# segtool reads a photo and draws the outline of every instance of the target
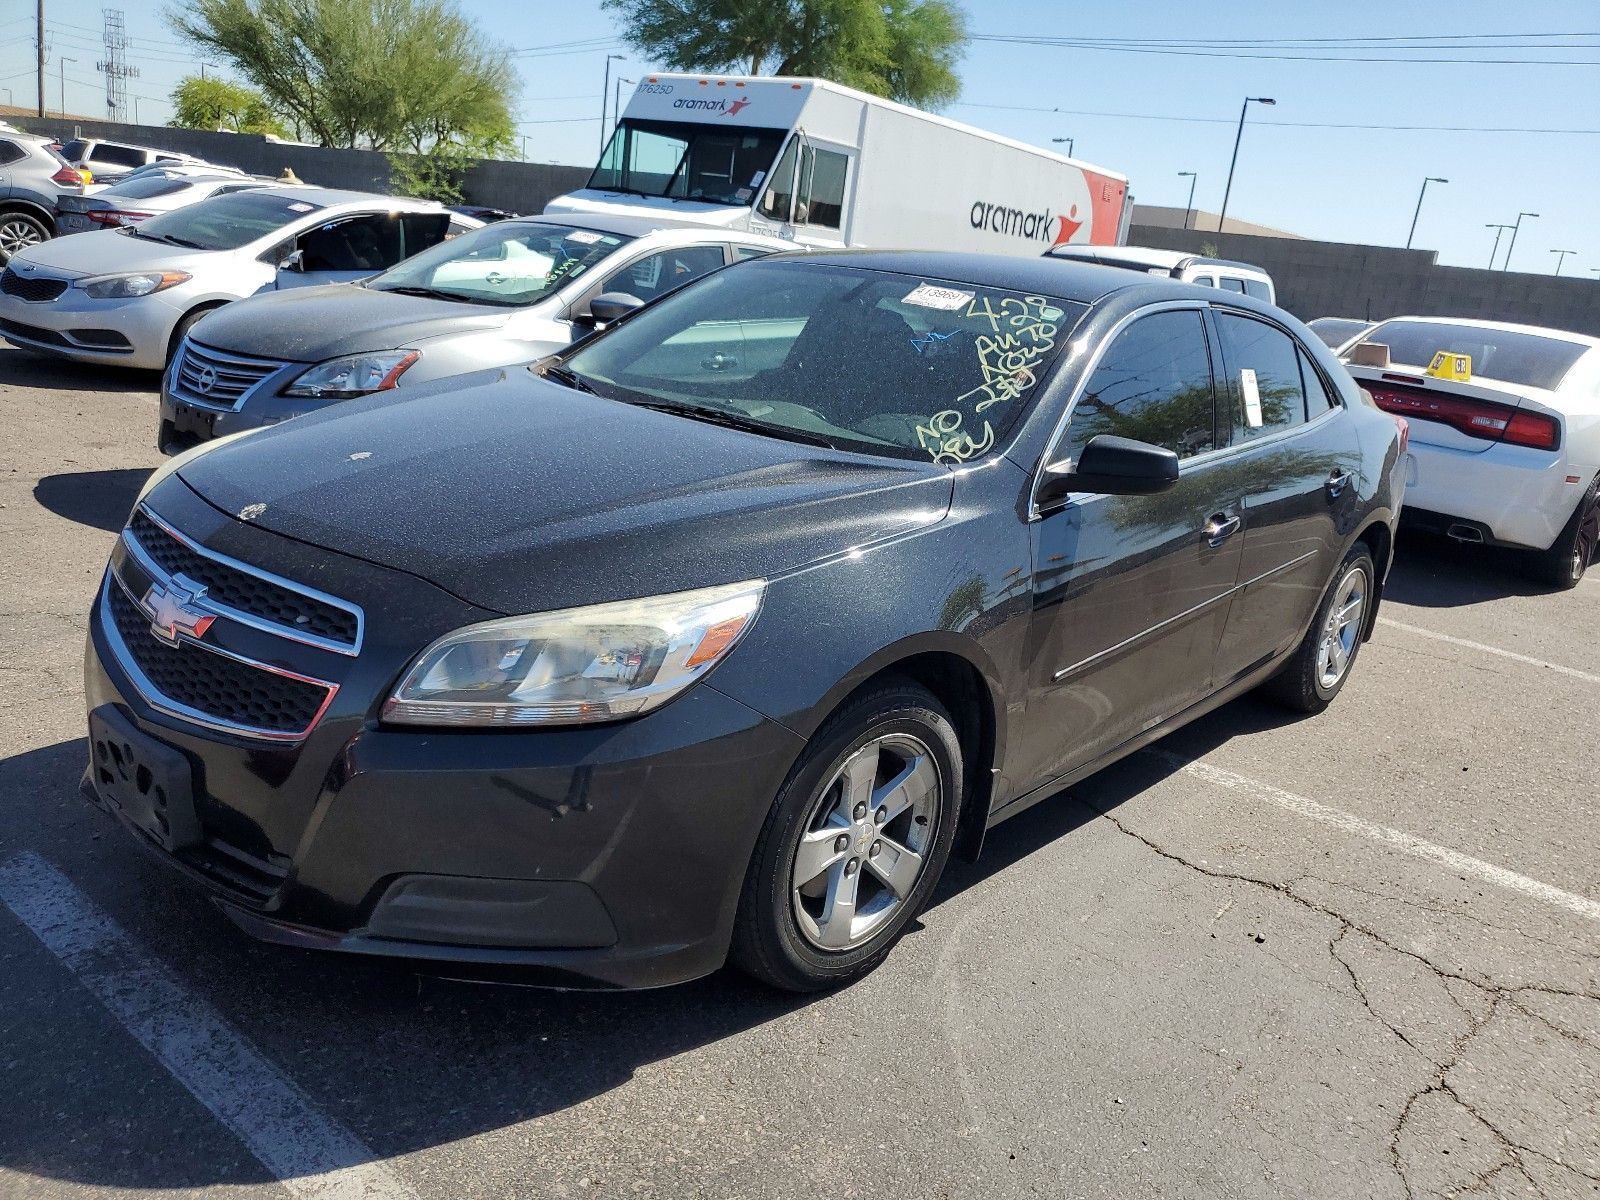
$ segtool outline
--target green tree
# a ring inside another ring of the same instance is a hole
[[[170,124],[175,127],[287,136],[287,126],[273,113],[264,96],[256,90],[217,77],[189,76],[181,80],[170,96],[176,113]]]
[[[602,0],[603,6],[621,17],[628,41],[643,54],[676,70],[734,71],[823,77],[910,104],[937,106],[955,99],[961,88],[955,69],[967,41],[965,16],[951,0]]]
[[[185,8],[167,14],[172,27],[204,53],[223,58],[281,114],[322,145],[379,149],[402,148],[417,155],[448,144],[491,149],[509,143],[512,128],[510,107],[518,82],[505,50],[486,37],[448,0],[191,0]]]

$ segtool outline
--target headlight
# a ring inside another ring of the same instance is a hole
[[[699,590],[504,619],[466,627],[440,638],[417,659],[384,707],[383,719],[403,724],[502,727],[581,724],[639,715],[661,706],[702,677],[731,650],[755,618],[765,586],[760,580]]]
[[[296,378],[283,394],[287,396],[329,399],[349,399],[395,388],[400,376],[420,359],[418,351],[393,351],[351,356],[328,361],[311,368]]]
[[[185,272],[148,272],[128,274],[102,276],[79,280],[74,284],[92,298],[134,298],[150,295],[188,281],[193,277]]]

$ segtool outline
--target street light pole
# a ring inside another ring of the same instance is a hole
[[[78,60],[61,56],[58,60],[58,76],[60,96],[60,114],[64,119],[66,115],[64,97],[64,67],[67,62],[76,63]]]
[[[1268,106],[1276,105],[1275,99],[1262,97],[1246,97],[1242,106],[1235,144],[1229,170],[1224,199],[1218,223],[1218,231],[1223,233],[1233,179],[1249,104],[1253,102]]]
[[[1511,225],[1490,223],[1486,223],[1485,227],[1497,230],[1494,245],[1491,251],[1491,257],[1487,268],[1492,270],[1498,253],[1498,246],[1505,230],[1513,228]]]
[[[1558,256],[1554,275],[1559,277],[1566,256],[1577,254],[1575,250],[1551,250],[1550,252]]]
[[[1058,144],[1063,143],[1067,144],[1067,155],[1070,157],[1074,155],[1075,138],[1069,137],[1054,137],[1051,142]]]
[[[1512,229],[1512,233],[1508,248],[1507,256],[1502,266],[1502,271],[1508,271],[1516,240],[1522,219],[1526,217],[1538,218],[1540,214],[1529,212],[1520,212],[1516,222]]]
[[[604,66],[604,80],[602,92],[602,114],[599,143],[600,151],[603,155],[607,138],[606,124],[611,90],[610,75],[611,61],[616,60],[625,60],[626,56],[619,54],[607,54]]]
[[[1187,177],[1191,179],[1183,227],[1185,230],[1189,230],[1194,208],[1194,197],[1197,180],[1197,173],[1192,171],[1182,171],[1178,173],[1180,178]]]
[[[1422,204],[1429,183],[1435,182],[1448,183],[1448,179],[1437,177],[1426,177],[1423,181],[1407,240],[1406,249],[1412,248],[1412,244]]]

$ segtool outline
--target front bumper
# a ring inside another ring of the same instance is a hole
[[[85,669],[86,706],[181,754],[192,767],[192,795],[202,839],[170,853],[118,808],[111,791],[87,789],[146,846],[210,890],[242,929],[265,940],[307,947],[518,969],[521,978],[564,985],[647,987],[680,982],[716,970],[726,955],[747,863],[772,799],[803,744],[795,734],[703,683],[655,713],[617,724],[532,731],[389,729],[375,720],[377,703],[426,638],[414,630],[405,649],[384,645],[383,608],[370,605],[367,643],[322,720],[297,744],[272,744],[201,727],[153,705],[123,660],[126,649],[102,599],[91,619]],[[286,539],[234,522],[240,536],[256,547]],[[336,562],[317,571],[322,582],[339,587]],[[380,582],[404,590],[403,578]]]
[[[1510,445],[1494,445],[1483,451],[1465,451],[1416,442],[1414,435],[1408,453],[1404,519],[1408,524],[1447,529],[1453,520],[1483,527],[1486,542],[1511,547],[1541,550],[1549,548],[1565,525],[1588,486],[1593,474],[1573,470],[1563,455]],[[1580,482],[1568,482],[1568,475],[1579,475]]]
[[[71,287],[53,301],[31,302],[0,292],[0,336],[17,346],[88,363],[103,363],[143,369],[161,369],[165,364],[167,344],[182,312],[167,302],[165,294],[122,300],[96,300]]]

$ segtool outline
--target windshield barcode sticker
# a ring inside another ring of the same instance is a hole
[[[303,202],[292,202],[287,207],[289,211],[302,213],[314,210],[316,206],[312,204]]]
[[[596,243],[602,240],[602,235],[591,231],[575,230],[566,235],[566,240],[583,245]]]
[[[945,311],[954,311],[965,307],[974,299],[975,293],[925,284],[921,284],[902,299],[901,303]]]
[[[1260,428],[1264,425],[1261,400],[1256,373],[1253,369],[1246,368],[1240,370],[1240,382],[1244,405],[1247,425],[1251,428]]]

